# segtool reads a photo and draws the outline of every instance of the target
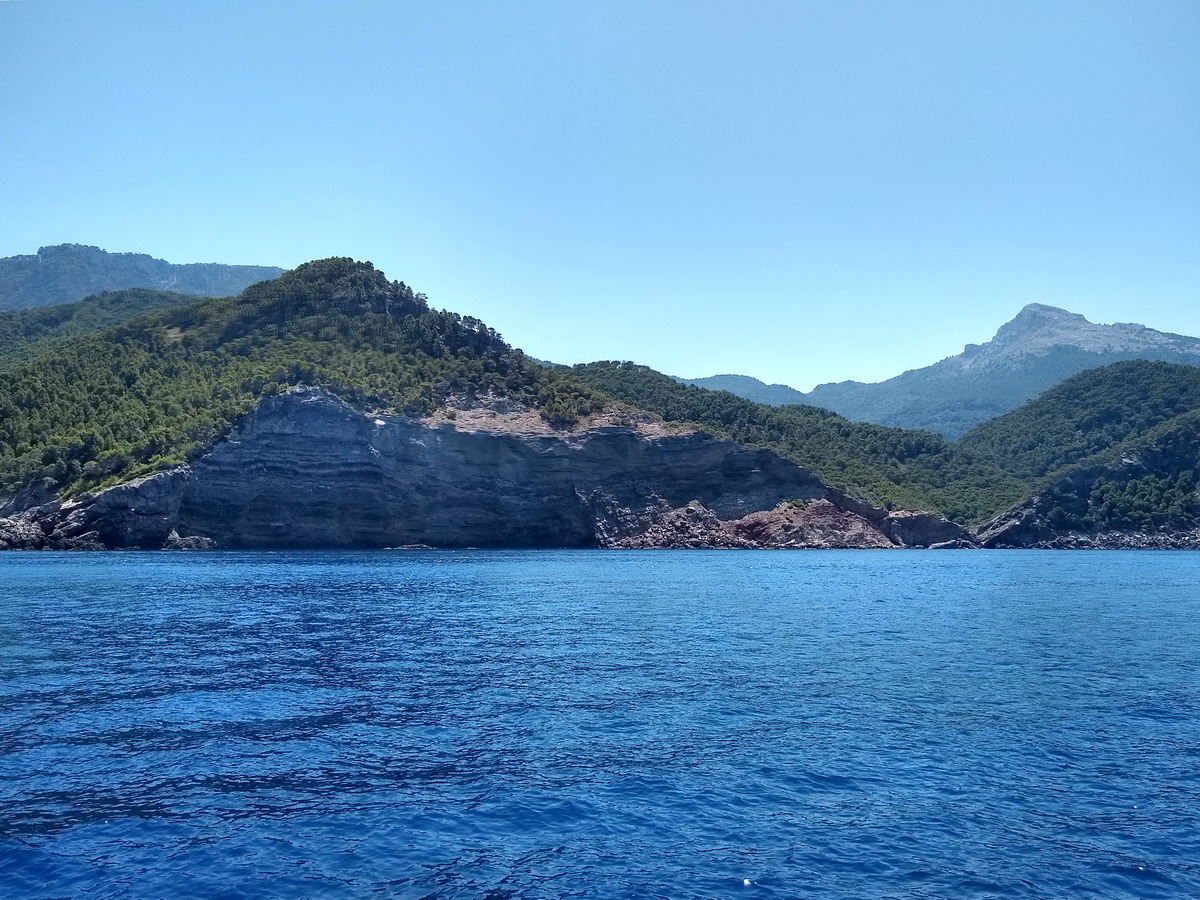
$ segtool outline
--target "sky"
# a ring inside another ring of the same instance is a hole
[[[1133,321],[1200,336],[1200,4],[1193,0],[932,2],[708,0],[428,0],[0,0],[0,257],[69,241],[181,261],[293,265],[332,255],[368,260],[441,306],[482,319],[532,356],[564,363],[627,358],[685,378],[733,372],[807,389],[820,382],[883,379],[984,341],[1029,301],[1058,305],[1102,322]]]

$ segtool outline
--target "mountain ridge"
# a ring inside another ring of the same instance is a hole
[[[284,270],[275,266],[231,265],[216,263],[170,263],[143,253],[113,253],[91,245],[60,244],[40,247],[36,253],[0,258],[0,310],[21,310],[73,302],[97,293],[135,288],[172,291],[200,296],[232,296],[253,283],[278,277]]]
[[[986,343],[965,345],[963,352],[876,383],[848,381],[819,384],[807,393],[781,386],[769,386],[747,376],[716,376],[682,381],[711,389],[721,389],[776,406],[779,400],[828,408],[853,420],[900,427],[931,429],[952,440],[976,425],[1007,412],[1078,372],[1129,359],[1145,359],[1200,365],[1200,338],[1162,332],[1137,323],[1098,324],[1077,313],[1040,303],[1027,304]]]

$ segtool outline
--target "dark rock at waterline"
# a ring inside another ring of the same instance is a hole
[[[889,514],[882,524],[882,530],[894,543],[904,546],[930,547],[956,543],[974,545],[975,541],[970,533],[965,528],[938,516],[922,512],[898,511]]]

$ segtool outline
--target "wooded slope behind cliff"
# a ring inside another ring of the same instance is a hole
[[[0,371],[0,489],[16,490],[29,481],[45,479],[69,494],[167,468],[190,458],[225,434],[263,398],[300,384],[325,386],[358,407],[425,415],[456,387],[498,391],[529,403],[549,419],[568,421],[603,405],[604,400],[569,376],[538,366],[476,319],[432,309],[405,284],[390,281],[368,264],[335,258],[302,266],[275,280],[256,284],[237,297],[204,301],[151,314],[103,332],[77,338]]]

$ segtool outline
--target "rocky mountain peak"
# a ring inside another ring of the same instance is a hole
[[[1067,322],[1088,322],[1082,314],[1072,312],[1062,308],[1040,303],[1028,303],[1014,318],[1010,324],[1039,325]]]
[[[1100,324],[1092,322],[1080,314],[1043,303],[1030,303],[983,344],[966,344],[962,353],[873,385],[851,382],[818,386],[801,401],[826,407],[851,419],[901,427],[929,428],[953,439],[981,422],[1005,413],[1077,372],[1132,358],[1200,365],[1200,339],[1169,333],[1133,323]]]
[[[966,357],[970,367],[986,366],[997,363],[1005,364],[1015,357],[1038,356],[1063,348],[1095,354],[1128,354],[1155,353],[1194,354],[1200,351],[1200,340],[1154,330],[1143,325],[1126,323],[1108,324],[1093,323],[1080,314],[1043,304],[1034,303],[1026,306],[1012,320],[1001,327],[991,341],[977,348],[971,348]]]
[[[1066,333],[1092,324],[1083,315],[1049,305],[1038,303],[1029,303],[1016,316],[997,331],[994,340],[1003,342],[1022,339],[1031,336],[1044,336],[1051,333],[1058,334]]]

